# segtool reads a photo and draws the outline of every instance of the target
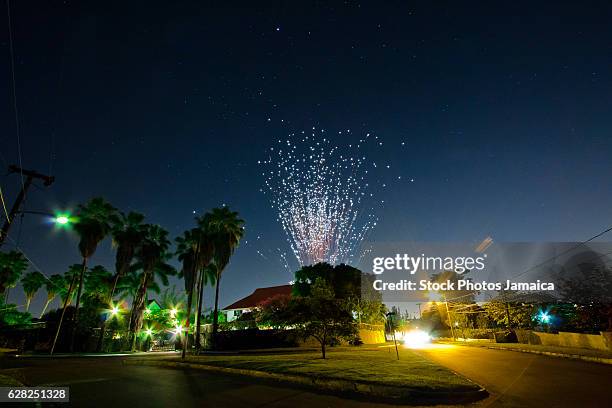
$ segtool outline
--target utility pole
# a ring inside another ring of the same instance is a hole
[[[509,306],[506,295],[505,291],[502,290],[502,297],[504,302],[508,328],[511,332],[512,330],[512,326],[510,314],[509,310]]]
[[[3,245],[6,238],[12,222],[19,210],[29,188],[35,179],[42,179],[45,186],[50,186],[54,181],[56,177],[44,175],[35,171],[23,169],[15,165],[11,165],[8,167],[9,173],[19,173],[27,177],[22,186],[22,188],[17,197],[6,220],[5,221],[0,232],[0,247]]]
[[[443,298],[445,305],[448,318],[449,322],[449,324],[452,336],[455,341],[457,340],[454,329],[453,324],[450,313],[447,300],[446,295],[443,294]]]

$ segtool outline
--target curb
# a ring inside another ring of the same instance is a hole
[[[536,350],[529,349],[513,348],[509,348],[501,346],[475,345],[467,344],[448,343],[450,344],[471,347],[475,347],[491,349],[496,350],[511,351],[543,355],[560,358],[564,358],[568,359],[579,360],[604,364],[612,365],[612,358],[595,357],[591,356],[587,356],[576,354],[570,354]]]
[[[475,384],[479,389],[473,391],[439,392],[422,391],[404,387],[350,381],[348,380],[274,373],[254,370],[231,368],[193,363],[145,359],[122,360],[125,365],[141,365],[176,368],[185,368],[216,372],[221,372],[227,374],[253,377],[298,385],[312,389],[338,393],[357,395],[383,402],[400,402],[405,403],[409,402],[445,404],[451,404],[474,402],[488,397],[488,392],[483,388]]]

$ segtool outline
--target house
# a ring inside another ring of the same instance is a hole
[[[163,309],[162,308],[160,304],[155,300],[153,298],[148,304],[146,308],[147,313],[152,312],[158,312]]]
[[[290,296],[292,291],[292,285],[282,285],[278,286],[259,288],[255,289],[253,293],[237,301],[222,309],[222,311],[226,316],[227,322],[234,321],[244,313],[251,311],[264,301],[279,295]]]

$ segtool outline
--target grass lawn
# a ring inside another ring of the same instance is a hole
[[[484,341],[471,341],[466,343],[458,342],[452,344],[462,344],[470,346],[479,346],[496,347],[508,349],[520,349],[564,354],[577,355],[602,358],[612,358],[612,352],[608,352],[603,350],[597,350],[582,348],[565,347],[515,343],[496,343],[486,340]]]
[[[264,355],[212,355],[188,357],[189,362],[240,369],[247,369],[275,373],[348,380],[363,383],[371,383],[406,387],[421,391],[460,391],[475,390],[475,385],[467,380],[407,349],[400,349],[400,361],[397,360],[394,348],[389,352],[385,347],[378,350],[354,349],[329,350],[326,361],[322,359],[320,352]]]

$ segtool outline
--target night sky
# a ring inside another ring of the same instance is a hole
[[[20,138],[23,167],[57,176],[52,188],[33,188],[25,201],[27,210],[63,210],[99,194],[124,211],[136,210],[168,229],[173,237],[193,226],[193,215],[226,203],[246,220],[246,237],[224,274],[221,289],[222,307],[257,288],[285,283],[292,278],[275,254],[290,250],[267,197],[260,192],[263,181],[257,161],[265,158],[268,148],[291,133],[314,127],[328,129],[335,143],[342,144],[368,132],[379,136],[387,149],[372,149],[369,159],[391,164],[390,177],[403,179],[375,192],[385,202],[372,241],[445,241],[478,242],[489,235],[497,241],[580,241],[606,228],[612,219],[612,3],[608,2],[410,2],[243,2],[217,2],[217,6],[205,6],[203,2],[107,2],[11,1],[19,133],[15,127],[7,12],[0,13],[0,166],[19,162],[17,134]],[[80,259],[73,233],[54,231],[41,216],[31,215],[14,224],[6,251],[17,243],[45,274],[61,273]],[[0,174],[0,183],[10,206],[20,186],[19,176]],[[91,260],[112,269],[114,253],[106,241]],[[13,290],[9,301],[22,304],[21,290]],[[39,294],[31,309],[36,312],[45,294]]]

